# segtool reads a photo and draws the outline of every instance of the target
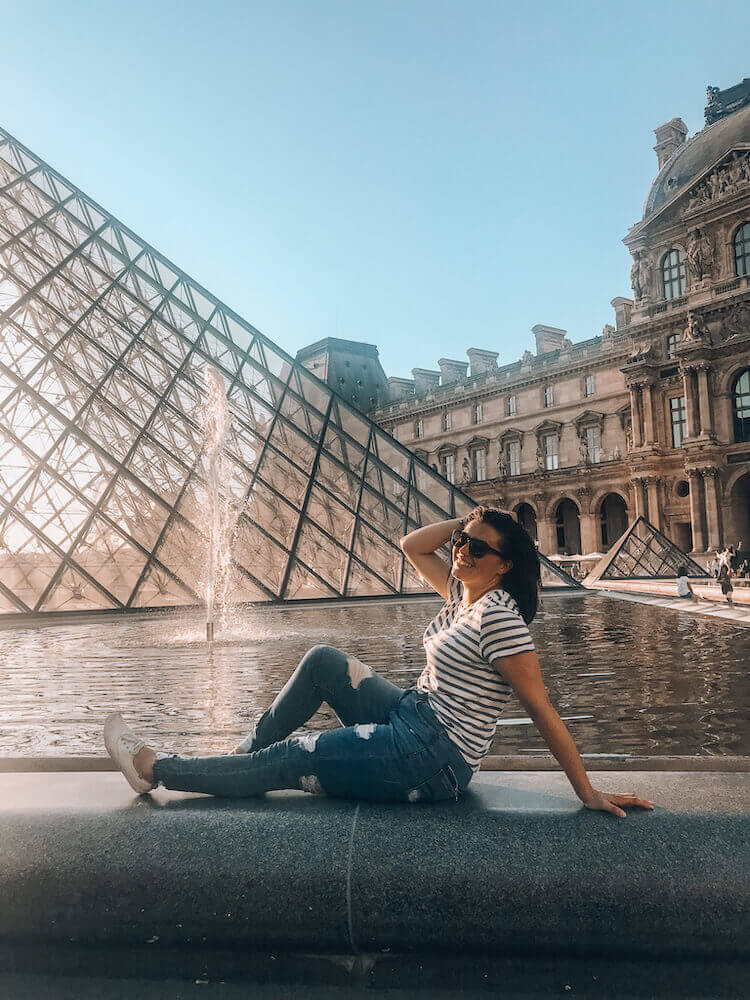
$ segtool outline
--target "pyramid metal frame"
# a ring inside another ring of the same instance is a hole
[[[684,565],[688,571],[688,576],[692,578],[707,578],[710,574],[687,555],[670,539],[641,515],[628,528],[607,553],[585,578],[584,583],[588,587],[602,580],[606,581],[656,579],[675,579],[679,567]]]
[[[397,538],[422,524],[468,513],[476,503],[426,464],[7,133],[0,128],[0,613],[144,609],[201,603],[202,572],[206,563],[205,486],[197,408],[204,395],[207,364],[222,373],[233,422],[227,445],[230,469],[225,487],[240,511],[233,553],[232,601],[249,602],[424,593],[428,590],[402,555]],[[545,583],[577,588],[578,582],[542,556]]]

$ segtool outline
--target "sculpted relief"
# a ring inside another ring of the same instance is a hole
[[[689,237],[686,248],[687,263],[694,281],[701,281],[712,277],[716,250],[714,239],[705,231],[696,228]]]
[[[735,152],[725,163],[721,165],[690,192],[686,211],[690,212],[701,208],[715,200],[733,195],[750,184],[750,157],[747,153]]]
[[[636,302],[642,299],[646,295],[648,276],[648,267],[640,252],[636,251],[633,255],[633,264],[631,268],[630,278],[635,300]]]
[[[682,334],[682,341],[689,342],[698,342],[710,344],[712,343],[710,332],[701,318],[691,310],[688,312],[687,321]]]

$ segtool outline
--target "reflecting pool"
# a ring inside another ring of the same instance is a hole
[[[414,685],[424,663],[421,633],[442,602],[422,598],[399,601],[249,608],[208,647],[205,641],[205,614],[202,610],[72,619],[31,625],[0,624],[0,673],[3,695],[0,705],[0,756],[39,755],[103,755],[101,728],[106,713],[120,710],[136,730],[161,749],[199,755],[229,751],[273,699],[310,645],[327,642],[355,655],[403,689]],[[583,754],[707,755],[750,754],[750,631],[734,625],[595,594],[578,592],[571,594],[545,594],[539,615],[531,627],[550,697]],[[530,755],[549,752],[515,696],[501,717],[490,753]],[[325,702],[305,729],[328,729],[341,724]]]

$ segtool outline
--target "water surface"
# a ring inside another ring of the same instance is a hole
[[[414,685],[425,663],[421,636],[441,600],[420,600],[248,608],[209,650],[201,613],[189,611],[73,619],[32,625],[0,624],[0,755],[103,755],[101,729],[105,714],[116,709],[154,745],[172,752],[207,754],[227,752],[246,732],[278,692],[309,646],[327,642],[353,654],[403,689]],[[531,627],[551,701],[565,721],[581,754],[709,755],[750,754],[750,630],[653,606],[598,595],[577,593],[544,596],[542,609]],[[532,755],[549,751],[515,696],[504,709],[490,753]],[[305,729],[327,729],[341,724],[325,702]]]

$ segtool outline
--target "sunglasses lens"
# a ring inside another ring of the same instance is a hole
[[[482,558],[489,550],[489,546],[481,540],[473,539],[469,542],[469,552],[472,557],[477,558]]]

